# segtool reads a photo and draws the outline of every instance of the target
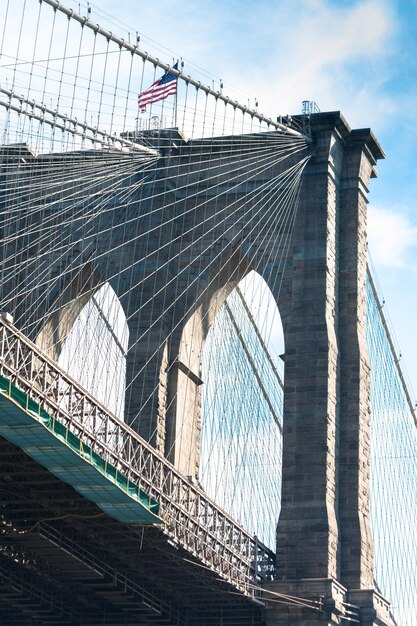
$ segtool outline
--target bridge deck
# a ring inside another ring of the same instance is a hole
[[[9,440],[2,439],[0,447],[0,474],[3,508],[2,546],[0,551],[1,601],[4,625],[34,623],[34,618],[43,624],[102,624],[105,615],[105,624],[200,624],[259,624],[259,606],[254,597],[254,588],[273,573],[273,554],[214,504],[197,485],[192,484],[125,424],[119,421],[12,326],[0,319],[0,375],[16,389],[35,411],[50,418],[95,455],[114,468],[141,493],[145,493],[160,504],[159,515],[167,522],[162,527],[129,525],[112,518],[68,484],[64,483]]]
[[[107,463],[88,446],[83,445],[82,440],[60,423],[55,420],[35,402],[0,375],[0,434],[26,452],[60,479],[75,487],[75,489],[97,504],[100,508],[119,521],[140,524],[162,524],[163,520],[157,514],[159,507],[158,503],[119,473],[115,467]]]
[[[260,625],[259,608],[247,598],[236,594],[235,589],[199,563],[183,549],[169,541],[157,527],[127,525],[113,519],[71,487],[61,481],[32,459],[22,450],[0,437],[0,486],[2,502],[0,540],[0,623],[4,626],[76,625],[129,624],[158,626],[164,624],[214,626],[222,622],[231,626],[246,624]]]

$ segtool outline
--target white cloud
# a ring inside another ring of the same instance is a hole
[[[405,212],[390,210],[383,208],[368,207],[368,236],[370,252],[374,263],[382,267],[395,268],[417,268],[417,221],[413,222],[409,215]]]
[[[366,123],[366,116],[375,120],[375,102],[379,102],[379,107],[385,115],[393,106],[390,98],[380,98],[384,82],[380,65],[389,54],[391,38],[395,31],[395,23],[385,3],[367,0],[352,7],[337,7],[324,0],[301,0],[290,14],[278,10],[269,23],[269,34],[272,44],[267,70],[260,75],[257,68],[251,77],[259,93],[270,93],[269,100],[284,108],[283,112],[299,111],[302,99],[315,99],[322,110],[337,110],[342,108],[354,125]],[[273,43],[271,36],[275,26],[276,30]]]

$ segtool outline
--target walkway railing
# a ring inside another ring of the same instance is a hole
[[[176,544],[186,549],[190,557],[203,564],[244,594],[251,595],[253,587],[273,577],[274,554],[246,531],[221,509],[199,488],[182,475],[131,428],[113,415],[81,386],[58,366],[11,324],[0,317],[0,373],[40,405],[55,419],[64,425],[107,462],[159,502],[161,515],[166,523],[162,531]]]

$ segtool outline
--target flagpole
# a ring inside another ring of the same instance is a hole
[[[177,128],[177,110],[178,92],[178,77],[176,80],[177,83],[177,87],[175,97],[175,101],[174,118],[174,128]]]
[[[178,88],[179,84],[178,77],[177,75],[176,82],[176,87],[175,100],[174,119],[174,127],[177,128],[177,115],[178,95]],[[177,59],[177,63],[176,64],[178,68],[179,59]],[[183,67],[183,63],[181,60],[181,68]]]

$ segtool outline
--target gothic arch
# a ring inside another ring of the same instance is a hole
[[[36,336],[35,343],[39,348],[54,360],[58,362],[64,343],[81,311],[93,295],[103,283],[98,271],[89,263],[85,263],[79,271],[71,273],[69,277],[63,284],[53,300],[45,317],[46,321]]]
[[[122,306],[115,292],[109,283],[105,283],[94,292],[79,312],[63,344],[58,363],[61,367],[67,371],[87,389],[94,396],[113,413],[123,420],[124,418],[126,366],[126,356],[128,345],[128,329],[126,317]]]
[[[202,290],[190,312],[184,320],[176,339],[171,344],[166,411],[166,443],[165,454],[180,471],[194,479],[198,479],[199,468],[201,420],[201,396],[202,386],[205,382],[202,378],[202,359],[207,336],[220,310],[227,298],[238,285],[253,269],[247,258],[235,250],[221,265],[215,268],[207,278],[207,287]],[[278,309],[277,297],[260,273],[256,272],[268,289]],[[163,371],[167,362],[161,370],[161,381],[165,384]],[[275,287],[280,281],[274,281]]]

